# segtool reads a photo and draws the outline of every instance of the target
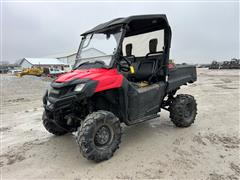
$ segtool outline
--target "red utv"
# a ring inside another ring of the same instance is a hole
[[[190,95],[176,95],[177,90],[183,85],[196,81],[196,68],[193,66],[169,66],[169,56],[171,37],[171,29],[165,15],[141,15],[124,18],[120,18],[101,24],[90,30],[82,34],[82,40],[78,51],[74,70],[59,77],[51,83],[51,87],[44,96],[43,101],[45,110],[43,114],[43,124],[48,131],[56,135],[63,135],[69,132],[73,132],[77,131],[77,142],[84,157],[90,160],[99,161],[106,160],[113,156],[121,141],[121,123],[131,125],[159,117],[159,112],[164,109],[169,111],[172,122],[179,127],[188,127],[194,122],[197,110],[195,99]]]

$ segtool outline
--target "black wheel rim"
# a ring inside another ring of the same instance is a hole
[[[112,137],[112,132],[110,128],[108,126],[104,125],[100,127],[99,127],[95,135],[94,140],[96,146],[101,147],[105,146],[111,143]]]

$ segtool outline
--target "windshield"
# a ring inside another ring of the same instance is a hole
[[[84,37],[83,38],[77,56],[77,60],[76,67],[77,67],[82,64],[98,62],[106,66],[110,65],[112,59],[112,55],[116,53],[119,41],[121,36],[121,32],[120,28],[115,29],[110,31],[97,33],[89,34]]]

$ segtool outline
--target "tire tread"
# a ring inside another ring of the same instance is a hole
[[[197,112],[197,104],[193,96],[186,94],[180,94],[175,98],[170,106],[170,117],[172,122],[178,127],[188,127],[192,124],[194,123]],[[186,103],[188,103],[191,102],[193,106],[194,113],[190,122],[186,121],[185,117],[184,116],[184,108]]]

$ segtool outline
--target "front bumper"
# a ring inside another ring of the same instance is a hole
[[[45,110],[50,111],[52,112],[57,111],[64,109],[69,108],[77,101],[77,96],[75,95],[71,96],[70,96],[62,98],[54,98],[46,96],[44,96],[44,101],[43,99],[44,105]]]
[[[68,96],[58,97],[49,96],[48,92],[46,92],[43,98],[43,106],[45,110],[47,118],[52,119],[56,121],[60,121],[60,122],[67,118],[68,115],[73,114],[74,114],[77,105],[80,101],[80,97],[75,94],[72,94]]]

